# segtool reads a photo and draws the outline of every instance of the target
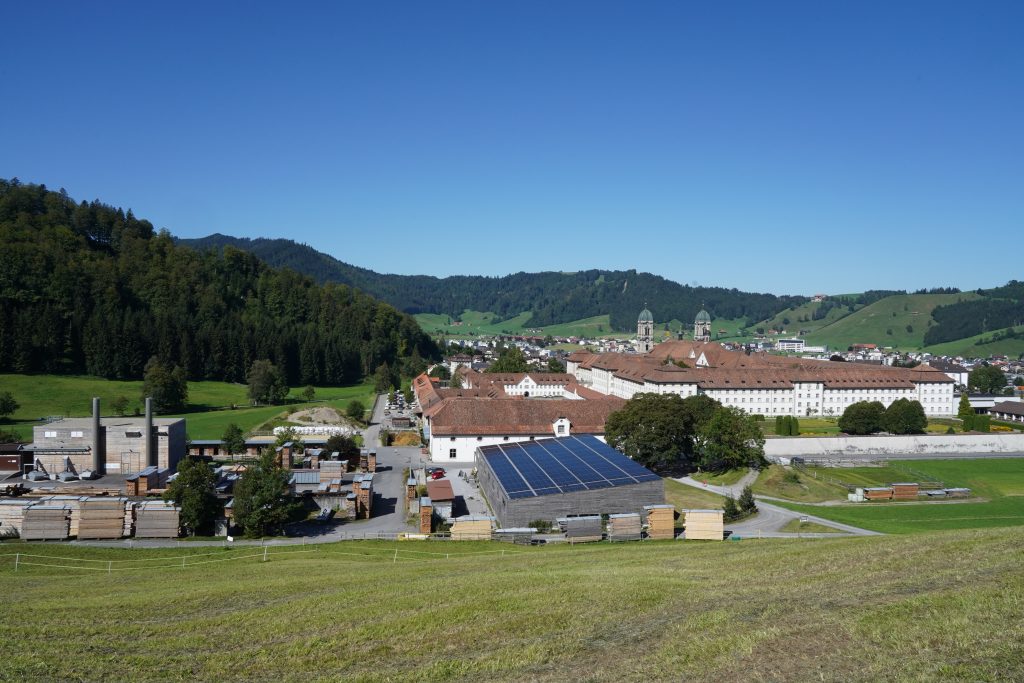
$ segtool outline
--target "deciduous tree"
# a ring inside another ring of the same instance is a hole
[[[759,425],[750,415],[735,407],[722,407],[717,409],[710,419],[697,429],[697,450],[699,463],[702,468],[714,471],[744,467],[760,468],[765,465],[763,445],[765,440]]]
[[[882,426],[885,431],[894,434],[923,434],[927,426],[927,418],[920,402],[901,398],[891,403],[882,417]]]
[[[181,525],[191,535],[210,533],[213,523],[220,510],[220,505],[216,495],[216,476],[210,466],[204,460],[188,457],[178,463],[177,475],[164,493],[164,499],[170,501],[180,508],[179,518]]]
[[[288,489],[289,474],[276,463],[275,452],[271,449],[264,449],[256,462],[250,465],[235,486],[233,512],[234,519],[243,529],[246,536],[258,537],[279,532],[289,519],[296,505],[291,499]]]
[[[865,435],[875,433],[883,429],[883,416],[885,412],[885,406],[877,401],[861,401],[848,406],[838,421],[838,429],[846,434],[857,435]]]
[[[268,360],[264,359],[254,361],[247,375],[249,397],[256,403],[278,403],[284,400],[289,390],[283,374],[278,367]]]
[[[185,371],[179,366],[170,369],[162,363],[154,356],[146,365],[142,393],[143,398],[152,397],[154,409],[160,413],[177,412],[185,409],[188,395],[188,387]]]
[[[236,454],[245,451],[245,440],[243,431],[236,423],[231,423],[227,425],[222,436],[222,445],[228,454]]]
[[[997,367],[989,365],[983,365],[976,368],[969,373],[968,386],[972,389],[987,394],[999,394],[1007,385],[1007,379],[1005,374]]]

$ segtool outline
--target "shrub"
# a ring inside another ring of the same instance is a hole
[[[528,523],[527,526],[536,529],[538,533],[548,533],[552,531],[553,525],[551,521],[538,519]]]
[[[802,480],[799,475],[795,470],[787,470],[783,477],[783,482],[791,484],[800,484]]]

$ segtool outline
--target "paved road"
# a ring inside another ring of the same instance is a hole
[[[806,537],[812,534],[781,532],[781,528],[794,519],[805,517],[810,521],[826,526],[836,528],[839,533],[858,535],[881,535],[876,532],[836,522],[819,517],[795,512],[773,504],[763,497],[755,496],[758,506],[758,513],[755,517],[726,525],[726,529],[737,536],[749,537],[753,536],[768,537]],[[678,482],[725,496],[730,495],[737,496],[746,485],[753,483],[757,476],[756,472],[752,470],[733,486],[723,486],[707,485],[690,477],[677,478]],[[813,534],[815,536],[828,536],[831,534]]]

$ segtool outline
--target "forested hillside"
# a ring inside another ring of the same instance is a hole
[[[973,300],[966,300],[936,308],[932,314],[936,324],[928,330],[924,338],[925,345],[938,344],[1024,324],[1024,283],[1014,280],[1001,287],[976,291],[980,297]]]
[[[336,282],[356,287],[409,313],[434,313],[458,316],[466,310],[489,311],[507,319],[532,310],[528,325],[539,327],[607,314],[613,329],[626,331],[635,329],[637,314],[646,304],[660,321],[673,320],[692,321],[703,303],[715,318],[764,320],[789,307],[803,302],[806,298],[741,292],[735,289],[685,286],[648,273],[596,270],[567,273],[556,272],[518,273],[502,277],[458,276],[439,278],[430,276],[386,275],[347,264],[304,245],[283,239],[248,239],[215,234],[208,237],[180,242],[199,249],[219,249],[229,245],[252,253],[271,265],[292,267],[323,282]]]
[[[232,248],[203,253],[175,244],[169,234],[122,210],[96,201],[76,203],[63,192],[50,192],[43,186],[0,180],[0,359],[0,371],[64,373],[82,373],[115,379],[139,379],[148,360],[155,355],[166,364],[182,366],[190,379],[243,381],[253,360],[267,358],[284,369],[289,384],[342,384],[358,381],[383,363],[396,364],[405,356],[437,356],[437,349],[411,317],[345,285],[322,285],[289,269],[273,269],[251,254]]]

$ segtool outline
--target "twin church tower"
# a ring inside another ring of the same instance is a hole
[[[653,314],[645,307],[639,314],[637,325],[637,342],[638,350],[642,353],[646,353],[652,350],[654,345],[654,321]],[[711,318],[707,311],[702,307],[696,316],[694,322],[694,341],[705,342],[711,342]]]

